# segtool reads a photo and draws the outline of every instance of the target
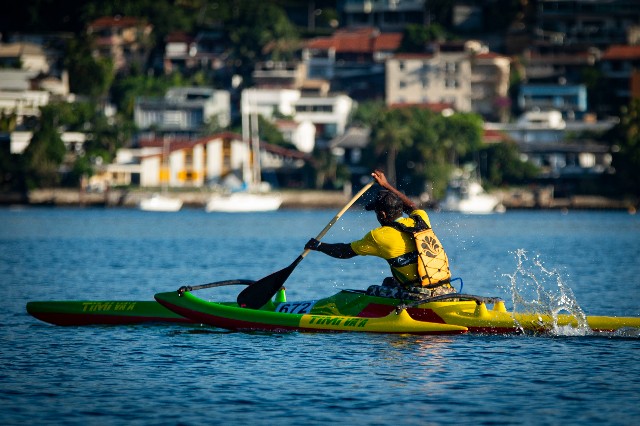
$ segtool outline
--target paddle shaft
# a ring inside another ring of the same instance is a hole
[[[244,289],[238,296],[237,301],[239,306],[245,307],[253,309],[258,309],[268,302],[282,286],[294,269],[311,250],[306,248],[294,261],[291,265],[266,277],[265,277]],[[324,228],[315,239],[320,240],[337,221],[375,182],[373,181],[363,187]]]
[[[344,213],[375,183],[375,181],[371,181],[360,190],[334,217],[317,236],[316,239],[318,241],[322,239],[333,225],[337,222]],[[300,256],[303,258],[312,250],[309,249],[305,249]]]

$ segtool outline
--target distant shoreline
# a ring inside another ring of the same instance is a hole
[[[80,191],[76,189],[57,188],[33,190],[25,197],[18,193],[0,193],[0,206],[16,205],[35,206],[126,208],[136,208],[141,199],[148,197],[158,191],[154,191],[135,189],[113,189],[101,193]],[[504,206],[509,210],[623,210],[634,214],[639,203],[635,200],[627,200],[615,199],[598,196],[576,196],[569,198],[556,198],[540,200],[533,196],[523,197],[522,191],[509,193],[504,191],[501,195]],[[348,202],[352,195],[339,191],[312,190],[284,190],[276,192],[283,198],[282,209],[309,209],[340,208]],[[210,192],[194,190],[195,191],[172,191],[169,195],[182,199],[185,208],[203,208],[211,194]],[[424,208],[437,210],[437,205],[424,205]]]

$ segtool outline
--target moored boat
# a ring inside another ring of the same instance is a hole
[[[265,212],[278,210],[282,203],[282,198],[276,194],[264,193],[237,192],[229,194],[217,194],[210,197],[205,206],[205,212]]]
[[[183,288],[177,291],[155,294],[156,300],[164,306],[180,315],[201,323],[232,330],[246,331],[253,330],[278,332],[285,331],[353,331],[387,333],[432,334],[458,334],[466,332],[498,334],[505,333],[547,333],[558,327],[588,327],[590,332],[610,332],[628,328],[640,330],[640,317],[618,317],[592,316],[586,317],[586,324],[581,324],[581,320],[572,315],[548,315],[533,313],[513,313],[506,310],[504,300],[457,293],[408,303],[395,299],[371,296],[360,290],[343,290],[332,296],[314,301],[288,302],[282,288],[274,299],[257,310],[240,307],[236,302],[209,302],[199,298]]]
[[[440,205],[441,211],[458,212],[468,214],[478,214],[501,213],[505,211],[505,209],[501,202],[499,197],[486,193],[479,182],[471,180],[464,180],[458,179],[450,182],[447,188],[445,198]]]
[[[68,326],[91,325],[117,325],[151,323],[192,323],[194,322],[167,309],[155,301],[33,301],[27,303],[26,309],[29,314],[42,321],[56,325]]]
[[[158,194],[153,194],[151,197],[143,199],[139,202],[139,206],[140,210],[146,211],[159,212],[176,212],[180,210],[183,205],[183,201],[177,198],[172,198],[164,195]]]

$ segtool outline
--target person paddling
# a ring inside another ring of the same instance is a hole
[[[370,231],[362,239],[348,243],[322,243],[313,237],[305,244],[305,249],[318,251],[335,258],[347,259],[360,255],[371,255],[386,259],[393,275],[384,279],[382,285],[371,285],[366,292],[371,295],[409,300],[415,300],[445,294],[455,293],[455,289],[450,284],[450,274],[447,256],[439,241],[433,232],[428,215],[423,209],[418,209],[415,203],[389,183],[381,170],[375,170],[371,175],[383,189],[378,192],[374,200],[365,205],[366,210],[375,212],[377,219],[381,226]],[[404,218],[403,213],[409,214]]]

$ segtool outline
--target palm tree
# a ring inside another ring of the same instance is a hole
[[[410,125],[411,115],[409,111],[403,109],[381,110],[380,116],[372,129],[372,140],[375,147],[375,151],[378,156],[386,153],[386,175],[391,182],[396,182],[396,161],[398,152],[411,146],[413,141],[412,136],[412,130]]]

